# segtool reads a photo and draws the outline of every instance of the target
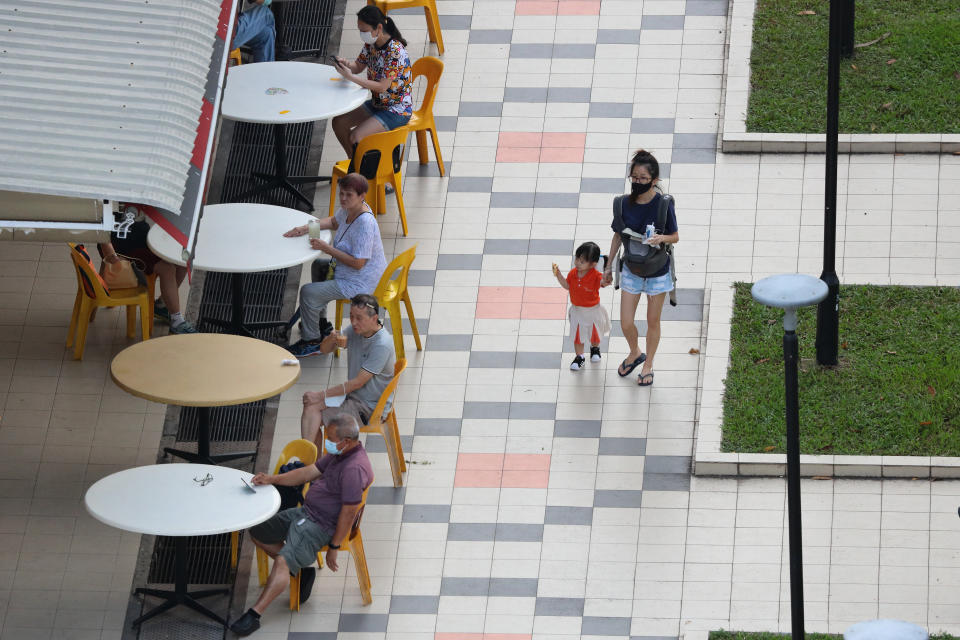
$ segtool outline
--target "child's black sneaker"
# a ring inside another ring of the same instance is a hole
[[[595,363],[601,361],[601,352],[599,346],[591,346],[590,351],[590,360]]]
[[[578,371],[578,370],[582,369],[585,363],[585,359],[583,355],[577,355],[574,359],[570,365],[570,369],[574,371]]]

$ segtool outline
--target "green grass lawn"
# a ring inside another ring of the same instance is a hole
[[[951,0],[856,0],[856,43],[865,43],[889,33],[889,37],[871,46],[856,49],[853,59],[841,59],[840,100],[840,133],[960,133],[960,4]],[[751,92],[746,123],[748,132],[825,133],[829,0],[757,0],[751,57]],[[816,15],[797,15],[810,10]]]
[[[710,640],[790,640],[791,634],[785,633],[749,632],[712,631],[710,634]],[[835,640],[842,639],[842,635],[838,635],[814,633],[805,633],[806,640]],[[930,635],[930,640],[956,640],[956,637],[946,634]]]
[[[832,370],[815,365],[816,308],[801,309],[798,332],[801,363],[799,375],[801,451],[807,454],[960,456],[960,339],[960,291],[956,288],[916,287],[842,286],[840,296],[840,365]],[[785,452],[784,396],[781,311],[764,307],[752,301],[749,284],[737,283],[731,332],[731,364],[726,378],[722,450],[741,452]]]

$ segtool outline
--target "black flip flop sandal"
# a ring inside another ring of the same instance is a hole
[[[645,353],[640,353],[642,354],[629,365],[625,359],[618,369],[617,372],[620,377],[627,377],[634,371],[636,367],[641,365],[646,359]],[[623,373],[620,369],[624,369]]]
[[[654,374],[653,372],[649,372],[645,374],[640,374],[638,377],[638,385],[642,387],[649,386],[653,385]],[[649,382],[643,381],[649,377]]]

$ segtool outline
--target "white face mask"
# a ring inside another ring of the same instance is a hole
[[[372,45],[376,42],[376,38],[371,31],[360,31],[360,37],[362,42],[368,45]]]

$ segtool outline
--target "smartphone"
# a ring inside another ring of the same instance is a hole
[[[333,65],[333,66],[337,67],[340,66],[340,63],[336,56],[330,54],[329,59]]]
[[[250,491],[255,493],[257,491],[256,490],[253,485],[242,478],[241,477],[241,481],[246,488]]]

